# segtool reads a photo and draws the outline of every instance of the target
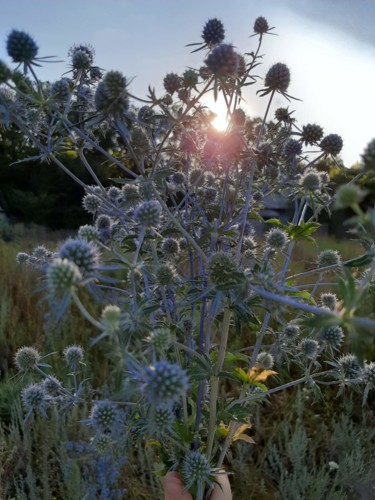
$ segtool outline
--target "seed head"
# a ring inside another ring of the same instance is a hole
[[[312,145],[317,143],[322,139],[323,135],[323,129],[319,125],[313,124],[308,124],[302,127],[301,139],[302,141],[306,145]]]
[[[163,264],[161,264],[156,270],[156,279],[158,283],[158,284],[166,286],[173,284],[175,280],[176,276],[176,272],[174,268],[171,264],[167,263]]]
[[[283,153],[286,158],[291,158],[301,154],[302,150],[302,147],[300,142],[295,140],[296,139],[290,139],[285,143],[284,147],[284,151]]]
[[[253,29],[256,34],[262,34],[266,33],[269,29],[269,26],[267,21],[264,17],[260,16],[255,20],[254,24]]]
[[[320,252],[317,258],[317,266],[319,267],[323,267],[340,264],[341,260],[340,256],[338,252],[338,251],[331,249],[327,249]]]
[[[280,228],[275,227],[270,230],[266,235],[266,241],[270,247],[276,250],[280,250],[285,247],[288,241],[288,236],[286,232]]]
[[[233,46],[229,44],[220,44],[213,49],[210,53],[205,61],[205,63],[210,71],[216,76],[229,77],[234,77],[237,73],[239,69],[239,54],[235,51]]]
[[[186,373],[179,365],[171,364],[166,361],[160,361],[146,368],[145,373],[143,390],[147,399],[151,404],[155,404],[157,407],[162,406],[172,406],[174,403],[179,401],[181,396],[185,393],[188,388],[188,378]]]
[[[214,18],[207,21],[203,29],[202,36],[205,43],[209,46],[213,46],[222,43],[225,37],[225,31],[224,26],[222,22],[216,18]]]
[[[323,307],[325,307],[331,310],[333,310],[335,307],[337,302],[337,298],[335,294],[333,293],[328,292],[326,293],[322,293],[320,296],[320,301]]]
[[[286,92],[289,86],[290,82],[290,73],[289,69],[285,64],[281,63],[275,63],[269,70],[266,75],[265,80],[265,86],[272,90],[282,92]]]
[[[101,321],[107,333],[113,333],[117,332],[120,328],[120,323],[121,311],[119,307],[115,305],[106,305],[102,312]]]
[[[320,146],[323,152],[327,154],[332,154],[330,155],[335,156],[339,154],[343,146],[343,141],[341,137],[339,135],[335,134],[331,134],[326,136],[325,136],[320,143]]]
[[[150,200],[148,201],[144,201],[135,211],[134,216],[136,221],[142,226],[146,227],[150,227],[157,226],[160,220],[161,207],[158,201],[154,200]]]
[[[180,249],[178,241],[173,238],[167,238],[162,242],[161,249],[162,252],[164,257],[177,257],[179,253]]]
[[[31,36],[22,31],[14,30],[9,34],[7,41],[7,52],[9,56],[13,59],[13,62],[18,63],[30,64],[34,60],[38,53],[38,47],[36,43]]]
[[[89,242],[94,242],[98,240],[99,239],[99,235],[98,231],[96,227],[91,225],[84,225],[79,228],[78,233],[78,237]]]
[[[32,347],[22,347],[16,352],[15,357],[15,364],[17,368],[20,372],[27,372],[36,366],[41,357],[40,353]]]

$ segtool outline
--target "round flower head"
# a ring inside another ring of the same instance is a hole
[[[322,334],[322,338],[328,345],[329,346],[333,348],[338,348],[342,343],[344,339],[344,334],[342,328],[338,326],[332,326],[330,327],[324,328]]]
[[[178,91],[181,87],[182,83],[181,79],[177,74],[173,73],[168,73],[165,77],[163,81],[164,87],[166,91],[167,92],[172,95],[174,93]]]
[[[173,409],[168,406],[161,406],[155,409],[154,420],[154,424],[158,434],[161,434],[170,431],[172,425],[175,419],[175,415]]]
[[[301,139],[302,141],[306,145],[312,145],[317,143],[322,139],[323,135],[323,129],[319,125],[313,124],[308,124],[302,127]]]
[[[119,307],[115,305],[108,305],[103,309],[101,317],[101,321],[106,332],[110,333],[114,333],[119,330],[120,326],[121,311]]]
[[[300,142],[293,139],[289,139],[285,144],[284,147],[284,156],[288,158],[294,157],[302,153],[302,147]]]
[[[222,22],[216,18],[214,18],[207,21],[203,29],[202,36],[204,42],[209,46],[213,46],[222,43],[225,37],[225,31],[224,26]]]
[[[280,228],[272,228],[266,235],[266,241],[268,245],[272,248],[278,250],[282,250],[280,249],[284,248],[288,241],[288,236],[286,232]]]
[[[18,252],[16,256],[16,263],[20,265],[25,264],[27,264],[30,258],[30,255],[24,252]]]
[[[117,202],[122,193],[120,188],[114,186],[110,186],[107,191],[107,195],[111,202]]]
[[[343,141],[341,137],[339,135],[335,134],[331,134],[326,136],[325,136],[320,143],[320,146],[323,152],[327,154],[332,154],[330,155],[335,156],[339,154],[343,146]]]
[[[51,96],[58,101],[64,103],[68,100],[70,93],[70,81],[66,78],[62,78],[54,83],[51,87]]]
[[[50,291],[53,295],[69,291],[72,287],[78,285],[82,278],[81,273],[77,265],[67,259],[56,258],[52,261],[47,270],[47,285]]]
[[[300,330],[298,326],[292,323],[288,323],[284,328],[282,333],[285,340],[290,341],[294,341],[298,336],[300,332]]]
[[[285,64],[281,63],[275,63],[269,70],[266,75],[265,80],[265,86],[274,91],[284,92],[288,89],[290,82],[290,73],[289,69]]]
[[[326,293],[322,293],[320,296],[320,301],[322,306],[332,310],[335,308],[337,301],[337,296],[333,293],[328,292]]]
[[[32,410],[39,410],[44,416],[45,414],[44,409],[47,403],[47,395],[43,386],[43,384],[37,383],[27,385],[22,391],[21,396],[23,404],[27,410],[31,413]]]
[[[74,70],[86,70],[90,69],[94,59],[94,51],[91,46],[83,45],[76,45],[69,50],[69,54],[71,59],[71,63]]]
[[[9,34],[7,41],[7,52],[9,56],[13,59],[13,62],[19,63],[30,64],[34,60],[38,53],[38,47],[36,43],[31,36],[22,31],[14,30]]]
[[[267,21],[264,17],[260,16],[255,20],[253,28],[255,34],[262,34],[266,33],[269,29],[269,26]]]
[[[179,244],[178,241],[172,238],[167,238],[162,242],[161,249],[162,252],[164,257],[177,257],[180,250]]]
[[[95,222],[96,226],[97,229],[100,230],[105,229],[109,229],[112,223],[112,222],[111,218],[108,215],[102,214],[98,216]]]
[[[113,440],[110,434],[106,433],[102,433],[101,435],[97,437],[94,441],[95,451],[100,454],[105,454],[107,451],[110,445],[112,444]]]
[[[179,365],[171,364],[166,361],[160,361],[146,368],[144,378],[144,382],[143,391],[149,403],[154,404],[158,407],[161,406],[171,406],[180,400],[181,396],[185,393],[188,388],[188,378],[186,373]]]
[[[313,191],[320,190],[321,186],[321,178],[320,173],[316,170],[312,168],[305,171],[303,175],[300,180],[300,183],[305,190],[308,191]]]
[[[156,329],[152,331],[150,337],[150,341],[158,351],[164,351],[168,349],[171,344],[172,340],[171,331],[167,328],[162,327]]]
[[[139,192],[138,188],[136,185],[130,184],[125,184],[122,189],[122,202],[125,206],[130,207],[135,205],[138,204],[141,198]]]
[[[118,422],[118,411],[114,404],[109,401],[100,401],[95,403],[92,409],[90,417],[90,422],[96,431],[102,432],[111,431]]]
[[[138,154],[143,156],[148,154],[150,150],[150,144],[146,134],[145,133],[142,129],[138,128],[134,128],[131,132],[131,143],[134,151]]]
[[[96,214],[101,204],[101,200],[96,196],[93,194],[86,194],[83,199],[82,202],[84,209],[88,212],[92,214]]]
[[[213,49],[210,53],[205,61],[205,63],[210,71],[216,76],[228,77],[232,77],[236,75],[239,69],[239,54],[235,51],[233,46],[229,44],[220,44]]]
[[[38,246],[34,248],[32,252],[32,256],[37,259],[42,260],[48,259],[51,255],[51,252],[43,245],[38,245]]]
[[[339,187],[336,193],[334,201],[334,205],[336,209],[344,209],[352,206],[353,205],[358,204],[362,202],[366,194],[366,192],[356,185],[352,183],[351,184],[347,184]]]
[[[210,281],[215,285],[221,285],[226,283],[230,280],[233,273],[237,272],[237,268],[236,263],[234,257],[230,254],[221,251],[213,254],[209,260],[208,269],[208,273]]]
[[[157,226],[160,220],[161,208],[160,203],[155,200],[150,200],[142,203],[135,211],[134,215],[136,220],[141,226],[148,227]]]
[[[303,339],[299,345],[300,350],[303,355],[309,358],[314,358],[317,356],[318,352],[319,346],[318,342],[312,339]]]
[[[320,252],[317,258],[317,266],[320,267],[325,267],[333,265],[339,265],[341,261],[340,255],[339,255],[338,251],[332,249],[328,249]]]
[[[294,120],[291,116],[293,112],[294,111],[291,112],[290,113],[288,108],[279,107],[281,108],[277,108],[275,112],[275,117],[277,121],[288,123],[292,123]]]
[[[79,269],[82,275],[84,276],[92,274],[95,270],[98,264],[98,248],[85,240],[80,239],[76,239],[69,239],[58,249],[58,256],[62,259],[66,259],[75,264]]]
[[[272,355],[266,352],[263,352],[259,353],[256,359],[256,364],[260,367],[265,370],[269,370],[273,368],[274,364],[274,359]]]
[[[46,393],[51,396],[54,397],[58,396],[60,393],[61,384],[59,380],[55,377],[53,376],[48,376],[50,377],[44,379],[43,382],[43,387]]]
[[[360,365],[356,356],[352,354],[347,354],[342,356],[338,359],[338,363],[341,370],[345,378],[352,379],[359,377],[361,373],[361,369]]]
[[[198,82],[198,75],[195,70],[188,69],[183,73],[182,78],[182,82],[184,86],[188,88],[195,88]]]
[[[95,95],[95,103],[97,110],[106,113],[115,115],[120,113],[120,114],[129,109],[129,97],[127,91],[127,80],[119,71],[109,71],[98,85]]]
[[[174,268],[171,264],[167,263],[165,264],[161,264],[156,270],[156,279],[158,284],[160,285],[164,285],[165,286],[173,284],[175,281],[176,276],[176,272]]]
[[[368,384],[375,385],[375,362],[370,362],[372,363],[365,364],[363,369],[362,372],[362,378],[364,382],[364,383]]]
[[[98,240],[99,239],[99,235],[98,231],[96,227],[91,225],[84,225],[79,228],[78,233],[78,237],[89,242],[94,242]]]
[[[204,482],[208,481],[211,473],[211,468],[210,464],[205,456],[201,452],[197,451],[190,451],[185,457],[182,466],[182,475],[184,480],[187,485],[191,485],[198,482]]]
[[[12,74],[11,70],[10,70],[6,64],[6,63],[1,60],[0,61],[0,84],[5,83],[11,78]]]
[[[80,363],[82,363],[84,355],[84,352],[82,347],[78,345],[73,345],[66,347],[63,352],[63,356],[65,361],[69,367],[71,369],[75,371]]]
[[[138,110],[138,114],[137,116],[138,120],[142,122],[147,124],[152,123],[152,120],[155,115],[155,113],[153,109],[149,106],[143,106]]]
[[[15,357],[15,364],[17,368],[20,372],[27,372],[36,366],[41,357],[40,353],[35,349],[31,347],[22,347],[16,352]]]

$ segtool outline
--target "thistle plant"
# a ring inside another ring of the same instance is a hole
[[[151,439],[164,470],[176,469],[198,500],[206,498],[242,425],[246,426],[253,407],[274,393],[299,384],[307,384],[319,394],[319,387],[327,383],[364,389],[364,402],[375,384],[374,363],[351,354],[351,338],[362,329],[374,331],[375,319],[358,315],[359,305],[372,283],[375,227],[373,212],[364,213],[360,206],[363,195],[354,184],[341,189],[334,198],[329,178],[314,168],[319,158],[338,156],[344,143],[338,134],[325,135],[319,124],[299,125],[292,109],[276,108],[274,121],[270,119],[275,94],[292,103],[289,87],[292,79],[288,65],[278,62],[262,67],[261,44],[272,29],[262,16],[254,22],[251,52],[243,54],[226,40],[223,22],[213,18],[205,24],[198,50],[205,52],[200,69],[189,68],[181,75],[169,72],[162,81],[167,94],[158,96],[150,86],[147,98],[133,96],[129,79],[119,71],[104,72],[94,65],[94,50],[81,44],[71,48],[69,77],[54,83],[48,92],[36,81],[17,86],[12,75],[1,86],[13,96],[2,100],[8,122],[19,128],[38,153],[39,160],[53,163],[84,188],[83,207],[92,217],[92,224],[80,227],[77,236],[62,243],[54,252],[37,249],[31,254],[19,253],[18,264],[38,267],[52,311],[60,322],[69,312],[68,304],[78,308],[93,332],[85,347],[94,344],[108,352],[113,366],[105,388],[85,389],[85,380],[79,381],[84,352],[80,346],[68,346],[62,354],[73,379],[69,388],[38,367],[41,354],[31,346],[20,348],[14,363],[20,372],[36,371],[45,381],[44,385],[27,386],[21,395],[28,415],[35,410],[47,415],[50,408],[59,404],[68,409],[86,400],[92,409],[84,423],[90,426],[97,449],[102,451],[121,435],[125,446],[132,447]],[[351,221],[365,248],[363,255],[344,262],[335,250],[317,252],[316,264],[294,275],[295,248],[302,239],[313,245],[321,214],[336,207],[352,207],[356,217]],[[265,221],[260,212],[274,193],[289,201],[293,208],[287,224],[276,218]],[[226,104],[227,131],[215,132],[205,99],[221,94]],[[93,180],[88,186],[63,163],[61,154],[67,142]],[[244,90],[259,85],[255,96],[265,100],[265,115],[260,119],[247,117]],[[111,185],[102,183],[88,159],[88,151],[95,151],[111,169]],[[253,340],[244,352],[230,352],[230,344],[246,330]],[[301,376],[287,381],[275,377],[292,366]],[[26,65],[36,56],[34,46],[25,42],[19,50],[28,51]],[[105,148],[102,141],[103,129],[112,139],[117,148]],[[225,378],[236,385],[230,396],[224,393]],[[11,44],[7,51],[16,63],[22,59]],[[368,267],[364,277],[358,277],[357,268]],[[219,429],[227,429],[224,439]]]

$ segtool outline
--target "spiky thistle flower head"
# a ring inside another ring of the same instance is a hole
[[[328,327],[323,329],[321,337],[327,344],[329,346],[333,348],[338,348],[342,343],[344,339],[344,334],[342,329],[340,326],[334,325],[335,326]]]
[[[120,71],[109,71],[98,85],[95,94],[95,104],[98,111],[113,115],[121,114],[129,109],[129,98],[127,88],[128,83],[126,78]]]
[[[170,237],[163,240],[163,241],[161,245],[161,249],[163,256],[168,258],[177,256],[180,250],[179,242],[175,239]]]
[[[320,301],[322,306],[332,310],[335,308],[337,301],[337,296],[333,293],[329,292],[325,292],[320,295]]]
[[[305,339],[300,342],[299,346],[299,350],[300,350],[302,354],[308,358],[314,358],[317,356],[319,349],[319,344],[316,340],[310,339]]]
[[[13,62],[19,63],[30,64],[34,60],[38,53],[38,46],[34,40],[30,35],[25,32],[17,30],[12,30],[8,37],[6,46],[8,55],[13,59]]]
[[[209,46],[213,46],[219,44],[223,42],[225,37],[225,31],[223,23],[217,18],[213,18],[208,20],[204,26],[202,33],[202,37],[205,43]]]
[[[16,263],[19,265],[26,264],[29,262],[30,256],[30,255],[25,252],[18,252],[16,256]]]
[[[320,146],[323,152],[330,155],[335,156],[339,154],[342,149],[343,145],[343,141],[341,137],[337,134],[329,134],[322,139],[320,143]]]
[[[337,209],[345,209],[354,205],[361,203],[366,195],[368,193],[355,184],[351,183],[344,185],[340,186],[336,192],[334,200],[334,207]]]
[[[73,287],[79,284],[82,279],[82,275],[77,265],[73,262],[67,259],[55,258],[48,267],[46,276],[47,280],[47,286],[52,295],[68,292]]]
[[[51,396],[54,397],[58,396],[60,393],[61,383],[56,377],[49,375],[48,377],[43,380],[43,387],[46,393]]]
[[[265,33],[269,30],[269,26],[267,20],[262,16],[258,16],[260,17],[257,17],[254,23],[253,29],[255,34],[260,34],[260,35]]]
[[[205,63],[207,67],[215,76],[228,77],[234,77],[238,73],[240,60],[239,59],[239,55],[234,49],[233,45],[223,43],[216,46],[210,53],[206,59]]]
[[[149,403],[159,406],[171,406],[180,400],[181,396],[185,393],[188,388],[188,377],[185,371],[179,365],[173,364],[166,361],[159,361],[150,366],[145,368],[143,391]]]
[[[175,419],[175,415],[173,409],[169,406],[160,406],[155,409],[154,419],[154,423],[158,434],[161,434],[170,431],[173,423]]]
[[[265,80],[265,86],[269,89],[273,91],[286,92],[289,86],[290,82],[290,73],[289,69],[285,64],[281,63],[276,63],[269,69],[266,75]]]
[[[90,213],[92,214],[96,214],[101,204],[101,200],[95,195],[90,193],[88,194],[87,194],[83,197],[82,204],[85,210]]]
[[[333,265],[338,265],[341,263],[341,259],[340,255],[337,250],[329,249],[327,249],[322,251],[318,254],[317,261],[317,266],[320,267],[325,267]]]
[[[26,346],[17,350],[14,360],[17,368],[20,372],[27,372],[37,366],[38,363],[41,358],[40,354],[35,348]]]
[[[276,120],[281,122],[288,123],[288,124],[293,123],[294,119],[291,115],[293,114],[293,110],[291,113],[288,108],[286,108],[280,107],[275,110],[275,116]]]
[[[354,354],[345,354],[340,357],[337,362],[345,378],[352,379],[359,377],[361,373],[361,367],[357,358]]]
[[[96,432],[110,432],[118,423],[119,419],[119,415],[118,411],[116,407],[112,402],[104,400],[95,403],[92,409],[90,416],[90,424],[92,425]]]
[[[375,387],[375,362],[371,362],[365,364],[362,371],[362,378],[365,384],[370,384]]]
[[[115,305],[106,305],[103,310],[101,317],[101,321],[106,332],[110,333],[114,333],[120,329],[120,325],[121,311],[119,307]]]
[[[191,89],[195,88],[198,83],[198,75],[196,71],[192,69],[186,69],[182,76],[182,82],[184,86]]]
[[[63,78],[53,83],[51,87],[51,96],[56,100],[62,103],[65,103],[68,99],[71,92],[70,85],[70,80],[66,78]]]
[[[150,124],[155,115],[155,111],[151,107],[146,105],[147,106],[143,106],[138,110],[138,114],[137,117],[139,121],[145,123]]]
[[[160,220],[161,210],[161,206],[159,202],[155,200],[147,200],[142,203],[135,211],[134,216],[136,221],[142,226],[146,227],[150,227],[157,226]]]
[[[286,158],[291,158],[301,154],[302,150],[302,146],[300,142],[294,139],[289,139],[285,144],[283,153]]]
[[[160,327],[153,330],[150,335],[150,341],[158,351],[164,351],[168,349],[170,347],[172,340],[171,332],[169,328],[164,327]]]
[[[302,187],[303,187],[305,191],[312,191],[320,190],[321,186],[321,178],[320,174],[316,169],[312,168],[306,170],[300,179],[300,183]]]
[[[164,263],[159,265],[156,270],[156,282],[160,285],[166,286],[171,285],[176,281],[176,271],[172,264],[168,263]]]
[[[237,266],[234,258],[231,254],[221,251],[212,254],[209,260],[208,267],[208,275],[211,282],[215,285],[221,285],[226,283],[230,280],[233,273],[237,271]]]
[[[122,189],[122,203],[127,207],[131,207],[137,205],[141,199],[141,198],[138,187],[136,185],[132,184],[125,184]]]
[[[148,154],[150,150],[150,143],[146,134],[141,128],[137,127],[138,128],[134,128],[131,132],[131,143],[134,151],[138,154],[144,156]]]
[[[23,388],[21,395],[22,401],[24,406],[29,413],[34,410],[39,410],[44,416],[45,414],[44,409],[48,402],[48,397],[44,387],[42,383],[32,383]]]
[[[288,323],[284,328],[282,332],[284,339],[291,342],[295,340],[298,336],[300,334],[300,330],[299,326],[293,323]]]
[[[97,267],[99,259],[99,254],[98,249],[94,244],[90,243],[83,239],[77,238],[75,239],[71,238],[62,244],[59,249],[57,254],[60,259],[66,259],[69,261],[74,263],[79,269],[82,276],[92,275]]]
[[[260,352],[262,353],[259,353],[256,359],[256,364],[260,367],[265,370],[269,370],[273,368],[274,364],[274,358],[270,353],[264,352]]]
[[[63,356],[66,363],[69,367],[71,369],[75,371],[76,371],[79,364],[83,362],[84,355],[84,351],[82,347],[78,345],[70,345],[65,348],[63,352]]]
[[[79,71],[80,70],[89,70],[93,63],[94,57],[94,49],[89,45],[75,45],[70,48],[68,55],[70,57],[73,70]]]
[[[79,228],[78,232],[78,236],[81,240],[85,240],[89,242],[94,242],[98,240],[99,238],[99,233],[96,227],[91,225],[84,225]]]
[[[200,451],[196,450],[197,451],[191,451],[187,453],[182,464],[182,475],[185,482],[188,486],[192,485],[198,482],[208,482],[211,474],[211,467],[205,455],[203,455]]]
[[[306,145],[312,145],[317,143],[322,139],[323,135],[323,128],[316,124],[308,124],[302,127],[301,139],[302,141]]]
[[[266,241],[268,245],[272,248],[276,250],[280,250],[285,247],[285,246],[288,242],[288,236],[286,232],[282,229],[277,227],[270,229],[266,235]]]
[[[180,77],[175,73],[168,73],[164,78],[163,82],[165,90],[170,94],[172,95],[180,89],[182,85],[182,81]]]

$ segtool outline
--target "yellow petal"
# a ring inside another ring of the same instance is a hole
[[[250,444],[256,444],[254,440],[249,436],[245,434],[239,434],[239,435],[234,437],[233,440],[234,441],[236,441],[241,440],[246,442]]]
[[[258,374],[254,380],[258,382],[264,382],[270,376],[275,375],[278,373],[272,370],[263,370],[259,375]]]

